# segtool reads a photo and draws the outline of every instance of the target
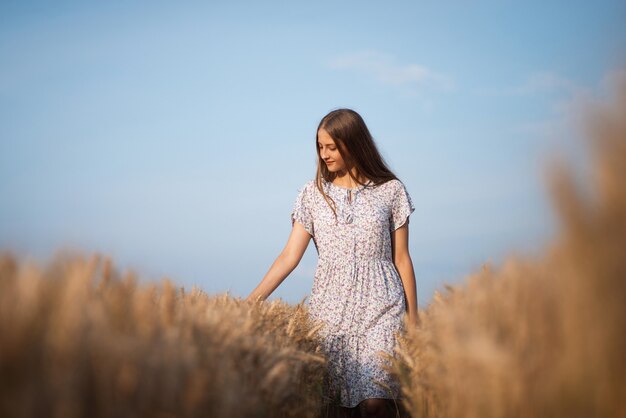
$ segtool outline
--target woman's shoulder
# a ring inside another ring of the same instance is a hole
[[[314,179],[310,179],[300,186],[298,189],[300,193],[309,193],[316,187]]]
[[[404,184],[401,180],[397,178],[393,178],[393,179],[388,180],[378,185],[388,189],[396,190],[399,188],[405,188]]]

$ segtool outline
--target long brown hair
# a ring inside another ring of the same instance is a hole
[[[336,178],[337,174],[330,171],[321,157],[318,142],[318,133],[320,129],[324,129],[334,141],[345,163],[348,175],[357,183],[367,188],[376,186],[393,179],[398,179],[388,167],[378,150],[373,138],[361,116],[353,109],[341,108],[332,111],[322,118],[317,128],[315,145],[318,159],[316,178],[316,185],[333,211],[335,218],[337,218],[335,201],[323,191],[322,181],[332,182]],[[366,185],[357,179],[365,176],[372,184]],[[357,178],[351,173],[353,168]]]

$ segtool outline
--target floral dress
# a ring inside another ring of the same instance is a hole
[[[323,349],[328,361],[328,371],[324,386],[326,395],[335,403],[345,407],[354,407],[367,398],[397,399],[399,395],[399,384],[385,368],[391,362],[381,352],[393,355],[396,342],[395,333],[402,330],[406,304],[402,281],[392,259],[391,232],[403,225],[415,208],[403,182],[394,179],[379,185],[369,183],[350,189],[323,180],[323,189],[335,202],[338,217],[336,222],[333,212],[312,179],[300,189],[291,214],[292,224],[296,221],[304,226],[312,237],[318,253],[318,261],[308,305],[311,317],[324,323],[321,333],[323,340]]]

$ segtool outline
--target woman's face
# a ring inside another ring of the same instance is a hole
[[[323,128],[318,131],[318,147],[320,156],[328,168],[329,172],[340,172],[346,169],[345,163],[340,153],[334,140]]]

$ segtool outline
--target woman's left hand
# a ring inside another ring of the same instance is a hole
[[[410,326],[416,327],[420,327],[421,325],[421,321],[417,312],[407,312],[408,318],[408,322]]]

